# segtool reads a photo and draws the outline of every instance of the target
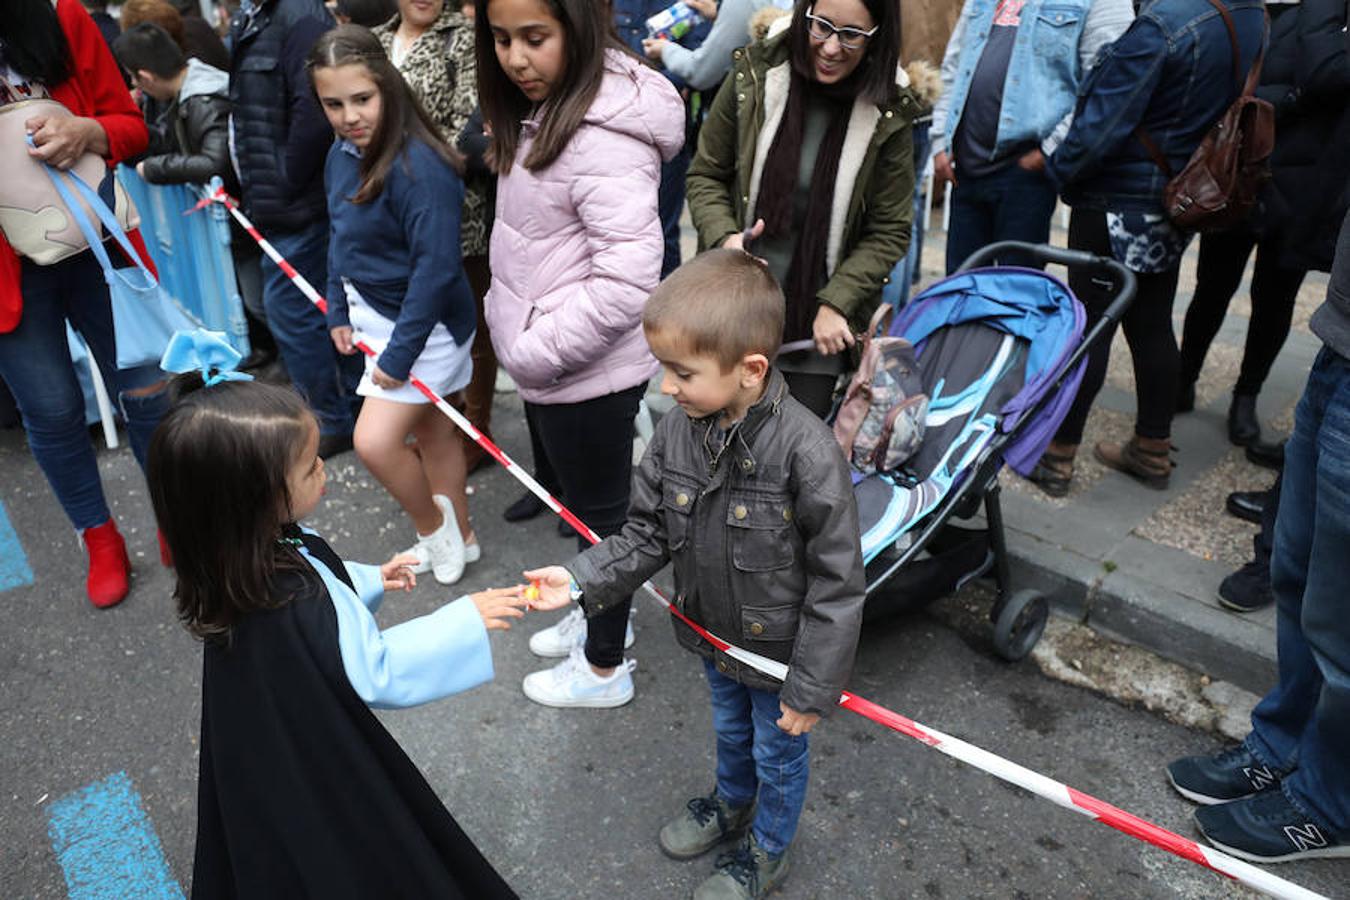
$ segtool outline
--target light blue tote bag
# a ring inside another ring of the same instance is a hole
[[[110,294],[116,342],[117,365],[122,370],[159,362],[172,335],[179,330],[191,330],[201,326],[176,303],[145,264],[112,213],[97,192],[73,172],[62,172],[50,166],[43,166],[102,267]],[[71,185],[80,194],[135,267],[118,269],[113,266],[97,227],[89,221],[82,204],[76,201],[71,191]]]

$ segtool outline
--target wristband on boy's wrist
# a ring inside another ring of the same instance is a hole
[[[569,572],[569,596],[571,601],[575,602],[579,602],[583,594],[582,586],[577,581],[574,575]]]

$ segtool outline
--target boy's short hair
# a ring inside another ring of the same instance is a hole
[[[657,287],[645,305],[642,327],[649,333],[667,334],[687,346],[692,353],[716,357],[724,372],[730,371],[746,354],[761,353],[772,362],[782,341],[785,316],[785,298],[779,285],[764,263],[739,249],[715,249],[703,253],[678,268]]]
[[[181,49],[165,29],[155,23],[143,22],[123,32],[115,41],[113,47],[114,53],[122,67],[132,73],[145,70],[162,79],[174,78],[187,64]]]

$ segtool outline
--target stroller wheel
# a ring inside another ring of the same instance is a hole
[[[1023,659],[1039,641],[1047,622],[1049,609],[1045,595],[1030,589],[1019,591],[1009,596],[1004,604],[993,629],[993,641],[996,652],[1007,661],[1014,662]]]

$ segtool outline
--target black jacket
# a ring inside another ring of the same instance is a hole
[[[852,670],[865,598],[858,514],[847,463],[829,428],[789,395],[782,375],[774,369],[763,397],[749,412],[716,455],[709,454],[709,438],[718,416],[694,420],[678,410],[664,416],[634,477],[628,520],[623,529],[573,560],[568,567],[583,590],[582,603],[588,616],[609,610],[670,561],[674,563],[675,607],[707,630],[729,642],[790,666],[786,681],[779,683],[709,645],[687,626],[675,619],[676,636],[683,646],[713,660],[721,673],[751,687],[781,692],[782,702],[796,711],[824,715],[833,709]]]
[[[261,230],[294,230],[327,218],[322,166],[334,135],[314,95],[305,68],[305,58],[319,37],[335,24],[321,0],[261,0],[252,17],[239,10],[231,22],[230,98],[233,110],[234,145],[246,211]]]
[[[1276,142],[1271,161],[1273,177],[1255,224],[1265,235],[1280,241],[1282,264],[1288,268],[1330,270],[1340,224],[1350,206],[1350,36],[1347,32],[1348,0],[1304,0],[1293,7],[1273,7],[1270,45],[1257,94],[1274,105],[1276,112]]]
[[[204,647],[196,843],[191,897],[195,900],[292,900],[296,898],[434,898],[441,900],[509,900],[516,896],[455,821],[415,765],[355,691],[343,668],[336,609],[319,574],[303,564],[278,571],[271,585],[278,608],[253,611],[235,625],[228,640],[210,640]],[[308,552],[339,579],[354,587],[341,559],[316,535],[300,535]]]
[[[205,185],[216,175],[222,178],[228,192],[237,196],[238,186],[229,157],[228,126],[230,107],[224,73],[197,60],[189,60],[189,73],[179,94],[165,112],[167,145],[163,154],[145,157],[144,161],[144,178],[151,183],[191,183]]]

